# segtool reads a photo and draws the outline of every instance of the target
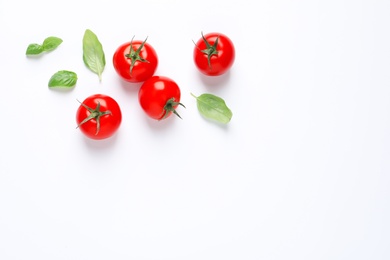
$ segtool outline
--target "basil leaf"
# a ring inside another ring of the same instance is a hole
[[[232,113],[231,111],[227,106],[224,100],[221,98],[212,94],[206,93],[203,94],[198,97],[191,93],[191,95],[197,99],[197,107],[200,113],[206,118],[214,120],[221,123],[225,124],[229,123],[232,117]]]
[[[63,40],[57,37],[52,36],[45,39],[42,45],[44,51],[51,51],[58,47],[63,41]]]
[[[83,39],[83,60],[85,64],[91,71],[99,75],[99,79],[101,82],[101,76],[104,69],[106,63],[105,59],[105,55],[101,44],[97,37],[91,30],[87,29],[85,32]]]
[[[27,47],[26,54],[27,55],[37,55],[42,53],[43,52],[43,48],[42,45],[38,44],[31,44]]]
[[[52,36],[51,37],[47,37],[44,41],[42,45],[40,44],[35,43],[31,44],[27,47],[26,54],[27,55],[37,55],[42,53],[45,52],[51,51],[58,47],[63,41],[60,38]]]
[[[65,87],[69,88],[75,86],[77,82],[77,74],[71,71],[62,70],[55,73],[50,79],[48,85],[50,87]]]

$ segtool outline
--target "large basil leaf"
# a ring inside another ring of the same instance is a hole
[[[101,44],[97,37],[91,30],[87,29],[85,32],[83,39],[83,60],[85,64],[91,71],[95,73],[99,76],[99,80],[101,81],[101,76],[103,72],[106,63],[105,59],[105,55]]]

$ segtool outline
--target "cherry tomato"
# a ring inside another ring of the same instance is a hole
[[[106,95],[100,94],[96,94],[88,97],[81,103],[77,111],[76,116],[77,127],[80,129],[83,134],[92,139],[98,140],[107,138],[113,135],[118,129],[121,123],[122,117],[121,110],[117,102],[112,98]]]
[[[115,52],[113,56],[113,64],[116,71],[120,77],[126,81],[134,83],[142,82],[151,77],[155,72],[157,68],[158,64],[158,58],[157,54],[155,50],[151,45],[146,42],[147,38],[143,41],[136,40],[129,42],[125,43],[119,46]]]
[[[161,76],[153,76],[144,82],[140,88],[138,94],[139,102],[142,108],[148,116],[159,121],[168,117],[173,113],[181,118],[176,110],[179,104],[184,107],[180,102],[181,93],[180,89],[176,82],[171,79],[167,77]]]
[[[204,35],[198,40],[194,49],[193,56],[195,64],[199,71],[206,75],[211,76],[216,76],[221,75],[225,73],[230,69],[234,62],[235,58],[235,49],[233,44],[231,40],[225,35],[221,33],[211,33]]]

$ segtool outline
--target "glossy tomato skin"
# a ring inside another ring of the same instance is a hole
[[[121,124],[122,119],[122,115],[120,107],[116,101],[109,96],[101,94],[96,94],[88,97],[81,103],[77,111],[76,116],[76,120],[78,127],[84,135],[92,139],[97,140],[105,139],[110,137],[117,132]],[[99,103],[100,105],[99,111],[104,114],[97,119],[93,118],[82,124],[83,120],[89,117],[91,113],[85,106],[89,107],[91,109],[95,110],[98,106]],[[100,126],[98,130],[98,120],[100,121]]]
[[[196,43],[193,54],[194,62],[199,71],[204,74],[208,76],[218,76],[223,74],[227,72],[232,66],[234,62],[235,58],[235,48],[233,43],[230,38],[225,35],[221,33],[209,33],[202,36]],[[218,42],[216,46],[217,53],[210,56],[210,65],[208,62],[208,54],[201,52],[208,47],[205,41],[206,40],[212,47],[215,43],[218,37]]]
[[[144,82],[140,88],[138,94],[139,102],[142,108],[148,116],[154,119],[159,120],[165,119],[171,115],[173,111],[177,108],[180,103],[181,93],[180,89],[177,83],[171,79],[167,77],[163,76],[153,76]],[[173,110],[167,112],[164,108],[169,100],[171,100],[175,103],[172,108]]]
[[[156,52],[154,48],[149,44],[145,42],[141,49],[139,54],[141,58],[145,59],[148,62],[143,62],[138,60],[134,63],[131,73],[130,70],[131,62],[132,62],[130,58],[126,57],[130,52],[130,45],[132,45],[133,50],[136,51],[140,48],[143,42],[144,41],[135,40],[133,41],[124,43],[118,47],[114,53],[113,58],[113,65],[118,75],[124,80],[129,82],[136,83],[142,82],[154,75],[158,65],[158,57]]]

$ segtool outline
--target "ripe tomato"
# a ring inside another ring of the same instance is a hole
[[[234,46],[232,42],[226,35],[219,33],[210,33],[205,35],[202,34],[202,38],[199,39],[195,46],[193,56],[196,67],[204,74],[210,76],[216,76],[221,75],[228,71],[234,63],[235,57],[235,50]]]
[[[167,77],[161,76],[153,76],[147,80],[143,83],[139,90],[138,96],[140,105],[147,115],[154,119],[159,120],[164,119],[168,117],[173,113],[181,118],[176,110],[179,104],[184,107],[180,102],[181,93],[179,86],[171,79]]]
[[[96,94],[88,97],[81,103],[77,111],[76,116],[77,127],[88,137],[92,139],[98,140],[107,138],[113,135],[118,129],[121,123],[122,117],[121,110],[117,102],[112,98],[108,96],[101,94]]]
[[[123,44],[118,47],[113,56],[113,64],[116,71],[120,77],[126,81],[134,83],[142,82],[151,77],[155,72],[157,68],[158,64],[158,59],[157,54],[155,50],[151,45],[146,42],[147,38],[143,42],[136,40],[129,42]]]

